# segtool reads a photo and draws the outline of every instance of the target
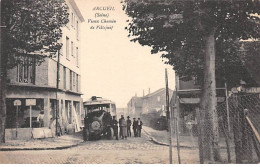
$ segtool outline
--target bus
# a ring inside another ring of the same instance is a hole
[[[113,139],[114,133],[112,125],[112,117],[117,115],[116,114],[116,106],[115,102],[112,101],[101,97],[93,96],[90,99],[84,102],[83,103],[84,108],[85,112],[84,124],[83,133],[83,137],[84,141],[101,139],[99,138],[104,137],[108,139]]]

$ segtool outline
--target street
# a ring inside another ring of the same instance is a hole
[[[105,140],[91,141],[85,142],[76,147],[68,149],[60,150],[29,151],[4,151],[0,152],[0,163],[11,164],[9,163],[22,164],[35,164],[39,163],[50,164],[159,164],[165,164],[169,163],[169,148],[166,146],[159,145],[152,143],[144,133],[141,138],[136,138],[132,137],[125,140]],[[199,163],[198,152],[197,150],[189,149],[182,149],[181,152],[182,163]],[[173,148],[173,163],[178,163],[177,153],[176,148]]]

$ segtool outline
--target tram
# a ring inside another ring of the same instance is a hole
[[[84,124],[83,133],[83,137],[84,141],[93,140],[97,140],[101,138],[101,137],[105,137],[108,139],[113,139],[114,133],[112,125],[112,116],[116,116],[116,106],[114,102],[110,100],[100,97],[92,96],[91,98],[83,103],[84,108],[85,112]]]

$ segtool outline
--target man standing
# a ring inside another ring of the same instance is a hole
[[[140,137],[141,137],[141,133],[142,125],[143,124],[141,120],[139,119],[141,118],[138,118],[137,123],[137,136]]]
[[[133,127],[134,137],[137,137],[137,123],[136,118],[133,118]]]
[[[118,121],[116,120],[116,116],[113,116],[112,123],[112,127],[114,131],[114,136],[116,136],[116,140],[118,140]]]
[[[127,120],[127,136],[130,137],[131,137],[131,129],[130,128],[132,124],[131,120],[129,119],[130,117],[128,115]]]
[[[37,121],[39,125],[39,127],[43,127],[44,125],[44,111],[41,111],[37,118]]]
[[[122,121],[124,118],[124,116],[122,114],[121,117],[119,120],[119,127],[120,129],[119,134],[120,138],[123,138],[122,131],[123,131],[122,128]]]

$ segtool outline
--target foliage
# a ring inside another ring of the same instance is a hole
[[[243,39],[256,39],[260,37],[260,20],[257,14],[260,14],[260,2],[251,0],[239,1],[201,0],[188,1],[164,0],[148,0],[144,1],[126,0],[125,6],[125,11],[131,18],[129,24],[126,28],[129,32],[129,37],[132,36],[134,42],[138,41],[142,45],[147,45],[152,48],[151,53],[155,53],[162,52],[162,57],[168,60],[164,63],[171,64],[180,77],[185,76],[189,78],[193,76],[197,76],[202,77],[203,71],[205,45],[204,38],[213,28],[215,29],[216,51],[216,71],[217,77],[223,78],[224,75],[228,80],[228,85],[234,85],[241,79],[245,79],[248,73],[243,62],[246,61],[246,57],[241,58],[239,55],[241,45],[239,41]]]
[[[62,44],[58,42],[62,35],[61,27],[68,23],[68,7],[65,2],[65,0],[43,0],[45,1],[37,0],[1,0],[1,26],[5,26],[5,30],[4,34],[6,39],[4,46],[5,46],[6,55],[3,56],[8,56],[7,68],[11,68],[21,61],[21,57],[25,56],[30,55],[37,58],[38,62],[43,61],[43,57],[52,56],[61,48]]]

